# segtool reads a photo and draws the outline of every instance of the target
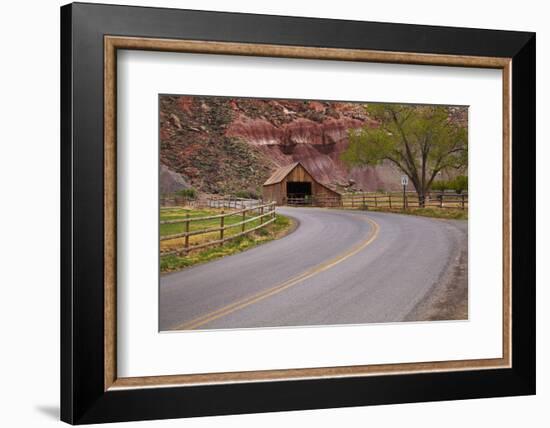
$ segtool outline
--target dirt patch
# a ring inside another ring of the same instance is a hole
[[[461,225],[458,229],[467,229],[462,231],[458,236],[454,253],[450,259],[449,264],[445,272],[434,285],[424,298],[420,301],[406,317],[405,321],[464,320],[468,320],[468,247],[467,226]]]

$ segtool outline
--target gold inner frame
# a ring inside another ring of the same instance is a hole
[[[330,378],[413,373],[506,368],[511,366],[512,357],[511,352],[511,198],[512,169],[511,158],[511,58],[486,57],[375,51],[363,50],[203,41],[176,40],[111,36],[104,36],[104,390],[114,389],[192,385],[320,378]],[[453,66],[501,69],[503,84],[503,320],[502,328],[503,340],[502,358],[391,364],[368,365],[215,373],[117,378],[116,355],[116,203],[116,139],[117,119],[116,115],[117,49],[274,57],[427,65]]]

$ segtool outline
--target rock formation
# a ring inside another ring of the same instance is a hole
[[[348,130],[377,124],[368,117],[362,104],[337,102],[189,96],[160,96],[160,114],[161,164],[164,170],[179,174],[186,183],[202,191],[212,193],[232,193],[245,191],[251,194],[260,194],[262,184],[275,168],[300,160],[319,181],[335,187],[374,191],[379,189],[396,190],[400,188],[400,172],[390,165],[349,169],[340,159],[340,155],[348,146]],[[174,186],[163,188],[165,180],[161,180],[161,192],[168,193]]]

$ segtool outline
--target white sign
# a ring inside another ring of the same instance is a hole
[[[403,186],[407,186],[408,184],[408,176],[406,175],[402,175],[401,178],[401,183]]]

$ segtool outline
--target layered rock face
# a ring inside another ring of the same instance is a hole
[[[362,127],[364,123],[358,120],[345,118],[341,119],[330,118],[319,123],[305,118],[300,118],[277,127],[263,119],[242,118],[232,123],[228,130],[227,135],[241,138],[260,150],[278,167],[297,161],[302,161],[308,170],[320,181],[333,184],[340,183],[347,184],[349,172],[339,159],[340,154],[347,148],[347,134],[349,129]]]
[[[337,187],[345,187],[352,181],[356,190],[398,189],[400,173],[389,165],[349,169],[340,159],[340,155],[348,146],[348,132],[352,129],[376,125],[366,114],[362,104],[332,102],[181,96],[162,96],[160,116],[161,162],[167,169],[179,174],[189,183],[200,190],[212,193],[232,193],[243,190],[260,193],[261,185],[275,169],[300,160],[318,181]]]

